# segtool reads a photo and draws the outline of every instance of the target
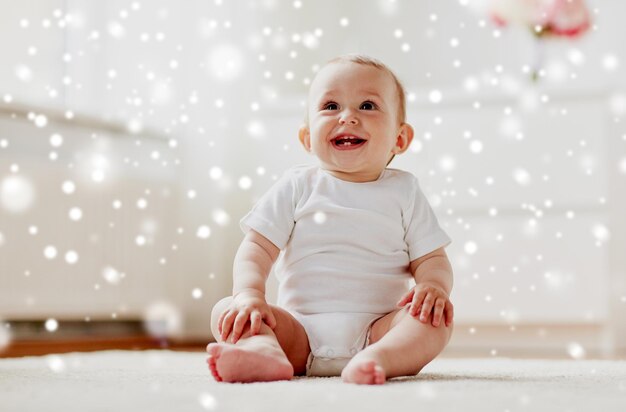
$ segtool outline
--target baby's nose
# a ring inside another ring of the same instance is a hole
[[[346,124],[346,123],[354,125],[358,123],[358,119],[353,112],[347,112],[341,116],[340,121],[339,119],[340,124]]]

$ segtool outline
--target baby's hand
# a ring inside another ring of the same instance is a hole
[[[409,313],[413,316],[419,316],[419,320],[424,323],[427,323],[432,311],[432,326],[439,327],[443,315],[445,318],[445,326],[450,326],[453,319],[453,306],[445,290],[436,284],[424,282],[417,285],[406,294],[402,298],[397,304],[399,307],[403,307],[410,302]]]
[[[222,313],[218,321],[218,329],[224,342],[232,331],[232,343],[236,343],[239,339],[247,322],[250,321],[250,330],[252,335],[258,334],[263,320],[270,328],[275,329],[276,321],[272,312],[265,299],[264,294],[258,291],[247,290],[236,294],[228,307]]]

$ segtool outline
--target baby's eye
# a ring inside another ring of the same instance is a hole
[[[360,109],[365,110],[375,110],[376,108],[376,104],[370,101],[366,101],[361,104]]]
[[[337,110],[339,107],[337,103],[333,102],[328,102],[323,105],[323,110]]]

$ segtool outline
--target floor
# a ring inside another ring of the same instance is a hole
[[[403,410],[488,411],[508,412],[525,411],[585,411],[624,412],[626,404],[626,361],[509,359],[498,357],[479,359],[454,359],[438,358],[416,376],[395,379],[382,386],[373,387],[344,384],[339,378],[298,378],[291,381],[247,384],[230,384],[215,382],[207,371],[203,352],[143,351],[103,351],[5,359],[0,359],[0,406],[1,410],[38,411],[108,411],[112,410],[189,411],[322,411],[326,412]]]

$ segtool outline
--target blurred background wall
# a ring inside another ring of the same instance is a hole
[[[381,59],[397,73],[408,91],[408,119],[417,132],[410,150],[390,165],[416,174],[444,226],[454,240],[448,250],[455,272],[456,333],[449,350],[489,355],[517,351],[532,354],[549,353],[575,357],[620,354],[626,346],[626,126],[625,25],[626,3],[609,0],[587,0],[592,26],[579,37],[536,36],[525,24],[496,25],[484,1],[320,0],[104,1],[52,0],[2,1],[0,19],[0,314],[4,345],[11,340],[11,321],[48,321],[47,334],[61,333],[64,321],[96,322],[165,319],[167,336],[210,340],[209,315],[213,303],[230,293],[232,259],[243,236],[237,222],[283,171],[294,164],[315,162],[299,145],[296,132],[303,119],[307,86],[321,64],[339,54],[359,52]]]

